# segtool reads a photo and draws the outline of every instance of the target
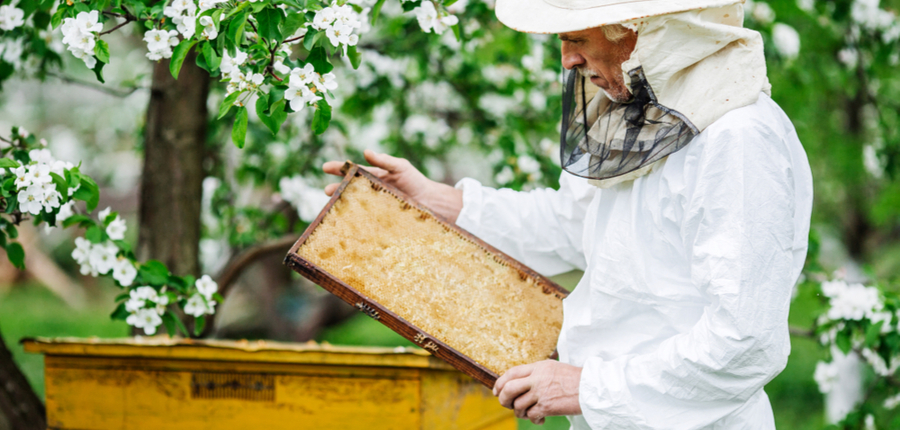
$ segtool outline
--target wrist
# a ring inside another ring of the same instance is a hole
[[[451,186],[437,182],[432,182],[430,188],[422,202],[432,211],[440,215],[450,222],[455,223],[463,206],[463,192]]]

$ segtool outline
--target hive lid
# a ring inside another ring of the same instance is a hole
[[[96,338],[27,338],[22,340],[25,351],[58,356],[76,356],[119,357],[256,362],[392,367],[452,369],[449,365],[432,357],[426,352],[418,348],[404,347],[389,348],[383,347],[339,346],[316,342],[290,343],[261,340],[199,340],[154,336],[104,339]]]
[[[510,367],[545,359],[553,353],[562,322],[562,299],[568,294],[566,290],[421,205],[407,195],[349,162],[344,168],[345,177],[326,206],[288,253],[284,262],[301,274],[441,359],[492,388],[497,376]]]

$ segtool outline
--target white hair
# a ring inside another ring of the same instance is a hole
[[[629,34],[630,30],[620,24],[612,24],[600,27],[604,35],[610,42],[617,43]]]

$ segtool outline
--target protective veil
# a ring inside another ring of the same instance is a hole
[[[769,94],[761,37],[757,32],[742,28],[743,12],[741,3],[721,7],[702,9],[621,23],[638,34],[637,42],[630,59],[622,65],[623,76],[634,98],[626,103],[613,103],[585,77],[575,70],[568,71],[565,78],[560,156],[562,167],[570,173],[595,180],[594,185],[606,187],[649,173],[654,163],[685,147],[691,139],[728,111],[754,103],[762,92]]]

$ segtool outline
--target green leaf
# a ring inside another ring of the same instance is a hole
[[[327,129],[331,119],[332,110],[324,98],[317,102],[317,108],[312,123],[312,129],[316,135],[321,134]]]
[[[77,224],[81,225],[83,227],[89,227],[95,224],[92,218],[86,215],[76,214],[71,216],[63,221],[63,227],[67,228]]]
[[[189,337],[189,332],[180,318],[173,318],[181,332],[185,335],[183,336]]]
[[[21,164],[15,160],[8,158],[0,158],[0,168],[16,168],[21,166]]]
[[[47,12],[39,11],[33,16],[33,20],[35,28],[43,30],[47,28],[50,24],[51,20],[51,16]]]
[[[257,109],[257,114],[261,120],[275,136],[286,119],[288,114],[285,110],[286,104],[286,100],[282,99],[269,108],[271,113],[267,114],[265,113],[260,113],[258,106]]]
[[[90,242],[95,244],[102,243],[105,239],[105,234],[99,226],[95,225],[87,229],[85,236]]]
[[[177,330],[175,322],[176,318],[172,316],[171,312],[165,312],[162,316],[162,321],[166,329],[167,333],[170,337],[174,337],[176,334],[176,330]]]
[[[53,182],[56,186],[57,191],[61,194],[60,202],[64,203],[69,199],[68,190],[68,184],[66,180],[61,176],[56,173],[52,172],[50,174]]]
[[[18,238],[18,231],[15,225],[10,223],[6,225],[6,230],[9,237],[9,238],[14,239]]]
[[[124,303],[120,303],[116,308],[110,315],[111,319],[116,320],[125,320],[131,315],[126,309]]]
[[[106,63],[105,63],[101,61],[96,61],[96,63],[93,69],[92,70],[94,71],[96,79],[101,83],[105,83],[105,79],[103,78],[102,71]]]
[[[321,47],[315,47],[310,53],[306,60],[307,63],[313,64],[315,71],[320,74],[330,73],[334,66],[328,61],[328,57],[325,49]]]
[[[320,31],[312,28],[310,28],[303,38],[303,45],[306,50],[311,51],[315,43],[324,36],[325,36],[325,32]]]
[[[79,174],[80,178],[80,186],[73,195],[72,198],[84,201],[86,202],[86,208],[88,212],[92,212],[96,207],[99,202],[99,188],[94,180],[88,176],[83,174]]]
[[[257,114],[259,114],[267,112],[269,108],[268,98],[268,94],[261,92],[258,95],[257,100],[255,104]]]
[[[224,302],[224,297],[220,294],[217,292],[212,296],[215,301],[221,304],[222,303]]]
[[[219,111],[219,115],[217,119],[223,118],[230,110],[234,105],[234,103],[237,99],[243,92],[241,91],[235,91],[227,96],[220,105]]]
[[[157,260],[150,260],[140,266],[139,271],[139,275],[144,283],[155,286],[161,286],[167,283],[169,275],[169,270],[163,263]]]
[[[199,337],[202,333],[204,329],[206,324],[206,321],[205,317],[195,317],[194,322],[194,335]]]
[[[361,62],[361,55],[358,51],[356,45],[348,47],[347,54],[353,68],[357,70]]]
[[[25,255],[24,250],[21,244],[17,242],[12,242],[7,244],[6,249],[7,255],[11,263],[17,268],[21,270],[25,268],[25,261],[24,263]]]
[[[249,14],[245,12],[242,12],[235,16],[231,22],[229,26],[227,35],[228,39],[236,45],[240,47],[246,21]]]
[[[384,3],[385,3],[385,0],[378,0],[373,7],[371,11],[371,19],[370,24],[374,25],[379,15]]]
[[[840,330],[837,334],[835,343],[838,347],[844,354],[848,354],[852,348],[852,344],[850,334],[847,330]]]
[[[98,61],[105,63],[109,63],[110,59],[110,53],[108,43],[101,39],[97,39],[94,50],[95,55]]]
[[[865,345],[873,349],[877,347],[880,342],[882,326],[885,324],[885,321],[879,321],[878,323],[869,325],[866,331],[866,336]]]
[[[191,39],[186,39],[177,45],[173,51],[173,54],[170,61],[170,71],[173,77],[177,79],[185,59],[190,50],[197,42]]]
[[[203,57],[206,61],[206,63],[209,67],[211,73],[218,69],[221,62],[221,58],[217,54],[211,43],[205,42],[202,47],[202,51]]]
[[[74,7],[75,11],[80,13],[81,12],[88,12],[90,11],[86,3],[80,2],[75,2]]]
[[[457,23],[451,27],[453,31],[455,37],[457,41],[461,41],[461,26]]]
[[[59,6],[59,7],[52,17],[51,20],[51,25],[54,30],[59,27],[68,10],[68,9],[64,4]]]
[[[280,25],[284,16],[282,11],[273,7],[267,7],[255,15],[258,23],[258,34],[265,39],[280,42],[283,37],[279,28]]]
[[[304,14],[300,13],[289,13],[282,23],[281,30],[284,37],[290,37],[294,35],[306,22],[306,18]]]
[[[243,148],[245,143],[248,121],[248,115],[246,107],[241,106],[238,110],[231,133],[232,140],[238,148]]]
[[[0,248],[1,248],[5,249],[7,246],[7,237],[5,233],[1,230],[0,231]]]

